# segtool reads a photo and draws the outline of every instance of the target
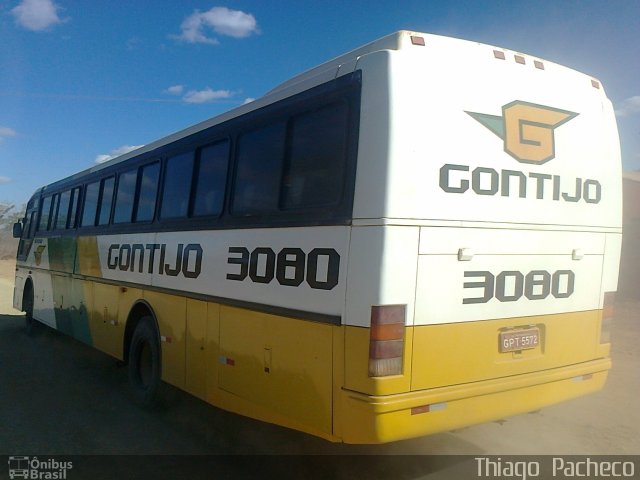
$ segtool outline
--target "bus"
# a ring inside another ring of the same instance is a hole
[[[14,231],[19,238],[13,306],[25,312],[28,326],[40,321],[126,363],[134,402],[151,406],[169,383],[219,408],[338,442],[366,444],[413,438],[532,411],[602,389],[611,366],[610,338],[621,248],[621,161],[614,112],[599,80],[538,57],[475,42],[410,31],[398,31],[291,78],[258,99],[114,159],[38,189],[28,203],[25,218]]]

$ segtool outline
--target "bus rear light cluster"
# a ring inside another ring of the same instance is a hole
[[[604,297],[601,328],[600,341],[601,344],[610,343],[611,337],[611,329],[613,321],[614,314],[615,292],[605,292]]]
[[[406,305],[386,305],[384,306],[371,306],[370,346],[369,351],[369,377],[378,377],[402,374],[406,309]]]
[[[517,63],[522,65],[526,65],[526,59],[523,55],[513,54],[513,60]],[[494,58],[501,60],[506,60],[506,56],[505,52],[498,50],[493,49]],[[545,66],[543,62],[538,60],[533,60],[534,67],[541,70],[545,70]]]

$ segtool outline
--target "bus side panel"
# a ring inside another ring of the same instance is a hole
[[[622,238],[622,234],[614,233],[607,233],[605,243],[605,252],[602,279],[602,286],[603,292],[615,292],[618,288],[619,269],[621,256]]]
[[[221,306],[216,303],[207,303],[206,315],[205,348],[204,358],[197,354],[191,356],[191,363],[188,356],[187,363],[188,372],[194,368],[204,369],[206,377],[206,395],[205,400],[210,403],[215,405],[219,405],[218,387],[219,383],[218,378],[219,374],[218,365],[218,361],[220,354],[220,314]],[[190,383],[188,378],[188,388],[195,389],[193,379]],[[196,361],[203,361],[204,365],[195,366]],[[191,321],[189,317],[188,323]]]
[[[186,323],[187,327],[186,338],[186,369],[185,388],[189,393],[202,399],[206,399],[207,358],[210,357],[211,361],[215,363],[215,357],[205,351],[208,343],[208,331],[207,324],[209,320],[208,315],[208,304],[203,301],[187,299],[187,312]]]
[[[33,315],[35,319],[55,329],[56,325],[53,294],[52,276],[50,272],[41,270],[34,270],[32,276],[34,288],[34,311]]]
[[[175,386],[184,389],[185,385],[186,323],[187,298],[183,297],[156,292],[144,291],[144,298],[153,309],[157,319],[161,341],[162,358],[161,362],[162,368],[162,380]]]
[[[260,406],[265,407],[313,429],[328,433],[332,432],[332,383],[333,329],[341,328],[325,324],[266,314],[222,305],[220,323],[220,354],[218,362],[220,388]]]
[[[16,267],[16,274],[15,279],[13,301],[13,308],[17,310],[22,311],[23,294],[26,280],[28,277],[26,268],[21,266]]]
[[[113,343],[110,334],[115,327],[114,324],[118,318],[119,287],[112,285],[104,284],[97,282],[92,282],[93,306],[91,313],[91,328],[94,338],[94,346],[104,352],[113,355],[117,356],[117,351],[113,351]]]
[[[89,345],[93,344],[89,317],[90,313],[87,309],[85,298],[85,290],[83,286],[84,281],[72,278],[66,274],[62,275],[53,273],[52,276],[52,287],[55,310],[56,324],[56,328],[62,332],[80,341]]]
[[[349,253],[349,266],[347,292],[345,340],[345,388],[356,391],[379,395],[410,391],[412,363],[412,326],[414,315],[414,305],[420,228],[416,227],[398,226],[360,226],[352,228],[351,242]],[[386,377],[370,377],[368,373],[369,369],[371,307],[375,305],[404,305],[406,309],[406,325],[404,341],[403,370],[401,375],[393,375]]]

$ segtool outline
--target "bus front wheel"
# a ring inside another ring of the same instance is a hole
[[[129,351],[128,371],[130,388],[135,402],[142,407],[149,408],[156,406],[162,385],[161,374],[161,351],[158,332],[151,317],[147,316],[140,319],[132,336]]]

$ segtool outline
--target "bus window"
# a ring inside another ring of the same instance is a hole
[[[132,218],[134,197],[136,188],[137,174],[137,169],[134,169],[120,174],[116,196],[114,215],[113,223],[126,223],[131,222]]]
[[[53,203],[52,205],[50,218],[48,230],[54,230],[56,225],[56,220],[60,198],[60,194],[55,194],[53,197]]]
[[[65,229],[67,225],[69,208],[70,201],[71,195],[71,190],[67,190],[60,195],[59,205],[55,229]]]
[[[48,229],[51,209],[52,196],[48,196],[43,200],[40,218],[38,224],[37,231],[44,231]]]
[[[186,217],[188,211],[189,197],[193,168],[193,162],[194,152],[189,152],[172,157],[167,160],[162,200],[161,215],[162,219],[173,218]]]
[[[31,246],[33,239],[33,235],[35,227],[36,210],[32,210],[26,214],[23,232],[23,234],[20,240],[18,248],[18,258],[23,259],[27,254]]]
[[[282,209],[294,209],[334,204],[338,202],[342,193],[346,152],[348,109],[346,102],[332,104],[321,109],[294,117],[291,124],[290,153],[284,170],[281,205]]]
[[[278,202],[282,162],[284,152],[285,122],[281,121],[249,132],[242,135],[239,140],[233,199],[233,213],[239,215],[257,215],[276,211]]]
[[[86,193],[84,201],[84,206],[81,224],[81,226],[91,226],[95,225],[96,214],[97,210],[98,200],[100,186],[100,182],[95,182],[88,185],[86,189]]]
[[[229,141],[223,141],[200,149],[197,178],[194,197],[193,216],[219,215],[222,210],[227,173],[228,161]]]
[[[33,238],[35,231],[34,233],[35,227],[35,220],[37,211],[33,210],[30,214],[28,218],[27,225],[25,225],[25,229],[24,230],[26,233],[26,238],[30,239]]]
[[[102,190],[101,195],[99,216],[98,225],[105,225],[109,223],[111,208],[113,202],[114,186],[114,177],[110,177],[103,180],[102,183]]]
[[[79,203],[80,193],[80,188],[74,188],[71,192],[72,194],[71,205],[69,217],[68,228],[72,229],[77,226],[77,215]]]
[[[157,162],[142,168],[140,187],[136,213],[134,222],[152,221],[155,210],[160,169],[160,164]]]

